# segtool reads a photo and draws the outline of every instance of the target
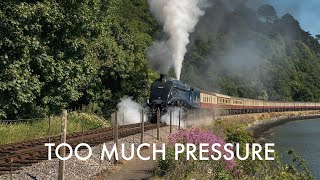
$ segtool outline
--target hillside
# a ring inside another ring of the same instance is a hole
[[[282,17],[278,17],[273,7],[268,5],[262,6],[258,10],[252,9],[242,3],[238,4],[235,3],[231,6],[221,1],[208,9],[204,17],[201,18],[196,30],[192,35],[192,42],[189,46],[182,75],[183,80],[199,88],[222,93],[234,96],[263,99],[268,100],[305,101],[320,101],[320,79],[318,75],[320,72],[320,46],[318,40],[313,37],[301,28],[298,21],[291,14],[286,14]]]

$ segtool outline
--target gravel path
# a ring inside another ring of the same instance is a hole
[[[66,161],[66,179],[73,179],[77,180],[88,179],[92,177],[101,172],[111,171],[114,167],[113,163],[109,160],[100,161],[101,151],[101,145],[99,146],[92,147],[92,155],[87,161],[82,161],[78,160],[75,156]],[[28,167],[23,167],[22,170],[14,171],[12,175],[12,179],[25,180],[41,180],[58,179],[58,159],[54,159],[52,160],[46,160],[33,165]],[[124,138],[119,139],[119,144],[123,143],[127,146],[125,154],[128,158],[130,145],[129,144],[136,143],[134,144],[139,145],[140,141],[140,134],[135,135]],[[157,131],[154,129],[145,132],[144,143],[157,143],[156,136]],[[169,132],[169,127],[163,127],[160,131],[160,141],[168,138]],[[11,174],[0,175],[0,180],[11,179]],[[111,149],[113,145],[113,142],[107,142],[106,145],[108,149]],[[87,155],[87,150],[82,150],[79,154],[83,156]]]
[[[136,157],[134,159],[130,161],[126,161],[122,164],[120,164],[116,170],[110,171],[106,171],[101,173],[97,176],[92,179],[95,180],[107,180],[105,179],[112,180],[129,180],[127,179],[133,180],[148,179],[151,175],[152,177],[152,171],[155,166],[157,161],[153,160],[149,159],[151,160],[144,161]],[[146,150],[141,153],[143,157],[147,157],[148,156],[152,157],[152,148]]]

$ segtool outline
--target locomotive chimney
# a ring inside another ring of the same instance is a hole
[[[167,81],[168,75],[166,74],[160,74],[160,81],[164,82],[165,83]]]

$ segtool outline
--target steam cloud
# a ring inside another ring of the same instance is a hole
[[[196,127],[200,127],[204,125],[214,125],[215,121],[214,122],[213,114],[210,112],[202,112],[196,111],[196,113],[193,111],[185,111],[181,108],[175,107],[169,110],[173,111],[172,112],[172,125],[175,126],[179,126],[179,111],[180,113],[181,120],[180,123],[181,128]],[[167,112],[167,113],[162,116],[161,117],[161,122],[163,122],[167,124],[168,125],[170,125],[170,111]],[[187,117],[186,115],[187,113]]]
[[[123,98],[122,98],[120,103],[118,103],[118,111],[119,109],[118,119],[119,125],[125,125],[129,124],[140,123],[141,121],[141,111],[143,108],[142,106],[137,103],[138,102],[133,101],[131,97],[125,97]],[[144,118],[144,121],[147,121],[146,115]]]
[[[177,80],[180,79],[180,75],[185,54],[187,51],[186,45],[187,46],[189,42],[189,34],[194,31],[194,29],[199,20],[199,18],[205,14],[204,8],[208,6],[207,0],[149,0],[150,9],[153,14],[158,21],[163,24],[163,31],[168,35],[169,39],[155,42],[149,50],[148,54],[149,66],[155,70],[160,73],[167,74],[170,68],[174,67]]]
[[[181,127],[186,127],[185,120],[182,120],[182,116],[184,112],[183,109],[176,107],[175,106],[172,110],[171,108],[172,112],[172,125],[177,126],[179,125],[179,112],[181,113],[180,115],[181,119],[180,124]],[[168,125],[170,125],[170,112],[167,113],[162,116],[161,117],[161,122],[163,122],[167,124]]]

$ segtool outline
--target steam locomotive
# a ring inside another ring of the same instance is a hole
[[[180,107],[186,110],[192,109],[207,110],[217,112],[221,115],[243,114],[250,113],[272,112],[289,111],[316,110],[320,110],[320,103],[310,102],[290,102],[268,101],[259,100],[233,97],[226,95],[200,90],[182,82],[182,81],[171,78],[169,79],[167,75],[161,74],[159,79],[155,80],[152,85],[148,105],[150,109],[151,113],[151,122],[155,122],[157,114],[158,108],[161,115],[167,113],[170,108],[175,107]]]
[[[190,86],[178,80],[172,78],[168,78],[168,75],[161,74],[159,79],[155,80],[151,86],[150,98],[148,105],[150,109],[151,113],[151,121],[155,122],[156,118],[158,109],[159,109],[161,115],[165,114],[170,108],[175,107],[180,107],[184,109],[200,109],[200,90]]]

